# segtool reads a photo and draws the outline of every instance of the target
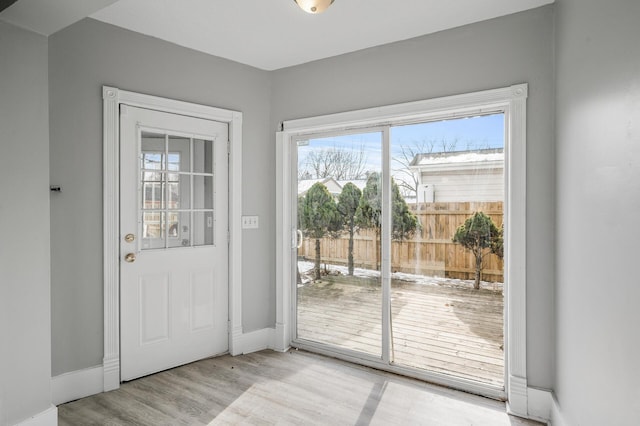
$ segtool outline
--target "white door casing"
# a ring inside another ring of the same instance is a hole
[[[241,182],[242,172],[242,112],[229,110],[121,90],[115,87],[103,86],[103,209],[104,287],[104,332],[103,391],[117,389],[120,384],[121,363],[120,354],[120,175],[120,118],[119,111],[121,104],[220,122],[228,124],[228,162],[229,166],[228,181],[228,245],[229,249],[228,270],[228,347],[231,354],[238,354],[241,350],[242,329],[241,290],[241,257],[242,247],[241,230],[242,188]]]
[[[213,121],[121,105],[120,118],[120,261],[121,317],[121,380],[129,380],[227,351],[228,286],[227,205],[227,124]]]

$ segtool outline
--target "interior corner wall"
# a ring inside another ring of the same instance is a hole
[[[103,344],[102,131],[102,85],[108,85],[131,91],[239,111],[243,112],[243,214],[260,215],[261,229],[243,231],[242,271],[243,275],[243,327],[246,332],[275,325],[275,229],[267,224],[275,223],[274,166],[275,141],[269,125],[270,77],[268,72],[205,54],[90,19],[85,19],[51,36],[49,42],[51,182],[62,187],[62,192],[53,196],[51,206],[52,282],[52,366],[53,376],[102,364]]]
[[[280,121],[503,87],[519,83],[529,83],[527,107],[527,366],[530,386],[550,389],[553,383],[554,342],[553,333],[554,243],[554,162],[553,103],[553,5],[408,40],[280,70],[273,72],[272,131]]]
[[[556,30],[557,36],[557,275],[556,279],[557,359],[555,391],[560,411],[567,425],[637,425],[640,418],[640,335],[638,328],[640,321],[640,287],[637,274],[640,206],[640,36],[640,3],[636,0],[558,0]]]
[[[51,408],[51,353],[49,255],[49,159],[47,61],[47,38],[0,21],[0,140],[2,147],[0,160],[0,272],[0,426],[13,425]]]

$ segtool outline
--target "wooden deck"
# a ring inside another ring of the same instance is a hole
[[[422,285],[392,280],[391,296],[392,300],[393,351],[392,360],[398,365],[447,374],[496,386],[504,386],[503,317],[503,298],[501,290],[476,290],[454,286]],[[378,280],[335,276],[328,276],[320,282],[313,282],[298,288],[298,337],[360,351],[377,356],[381,355],[381,304],[382,296]]]

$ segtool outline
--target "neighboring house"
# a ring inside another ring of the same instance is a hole
[[[362,191],[366,185],[366,180],[340,180],[338,181],[331,177],[326,178],[318,179],[304,179],[298,181],[298,196],[300,197],[305,195],[314,184],[319,182],[324,184],[332,195],[337,199],[346,183],[352,183]]]
[[[298,196],[300,197],[304,196],[315,183],[320,183],[324,184],[332,195],[336,198],[338,197],[342,190],[342,186],[336,180],[331,177],[319,179],[306,179],[298,181]]]
[[[446,152],[442,153],[425,153],[416,155],[409,166],[418,179],[417,202],[481,202],[502,201],[504,197],[504,149],[484,149],[482,150]]]
[[[365,188],[367,180],[365,179],[357,179],[353,180],[341,180],[337,181],[340,186],[343,187],[348,183],[352,183],[353,184],[362,191]]]

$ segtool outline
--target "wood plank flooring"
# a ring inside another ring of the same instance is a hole
[[[58,409],[60,426],[83,425],[117,426],[122,425],[158,426],[167,425],[436,425],[456,426],[461,425],[492,426],[539,425],[539,423],[506,415],[504,403],[435,386],[415,380],[300,351],[284,353],[263,351],[237,357],[225,356],[204,360],[122,384],[120,389],[60,405]]]
[[[392,280],[391,294],[393,339],[393,359],[396,364],[413,368],[448,374],[499,387],[504,385],[503,316],[503,298],[501,290],[474,289],[452,286],[422,285]],[[382,296],[378,279],[356,279],[343,276],[325,276],[322,281],[310,283],[298,288],[298,310],[297,323],[298,337],[380,356],[381,352],[381,310]]]

